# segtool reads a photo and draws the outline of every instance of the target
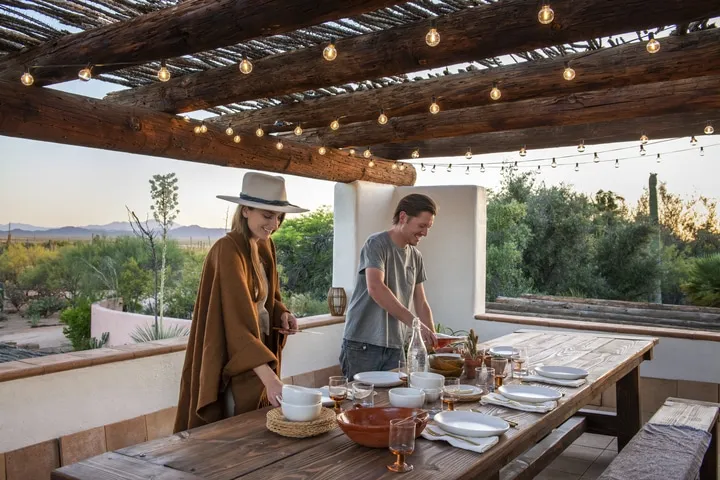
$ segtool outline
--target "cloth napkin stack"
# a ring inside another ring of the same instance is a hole
[[[434,441],[441,440],[445,441],[455,447],[479,453],[485,452],[498,443],[499,436],[483,437],[469,437],[451,434],[445,431],[435,424],[426,426],[421,435],[423,438]]]
[[[553,410],[557,407],[557,401],[551,401],[540,403],[533,403],[521,402],[509,399],[498,393],[490,393],[482,398],[481,403],[484,404],[495,405],[528,412],[541,413],[546,413]]]
[[[527,383],[532,382],[563,386],[576,388],[581,386],[586,383],[586,379],[568,380],[550,378],[535,374],[536,375],[529,375],[521,377],[521,381]]]

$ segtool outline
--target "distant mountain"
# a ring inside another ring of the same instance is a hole
[[[13,229],[21,229],[27,231],[33,231],[46,230],[49,228],[44,227],[40,227],[32,225],[20,223],[10,223],[10,227]],[[8,228],[8,224],[0,224],[0,228],[3,232],[7,232]]]
[[[225,229],[221,228],[207,228],[196,225],[191,225],[189,226],[184,226],[172,229],[170,232],[170,238],[192,238],[203,239],[209,237],[215,239],[223,237],[226,233]]]
[[[94,235],[109,237],[114,237],[132,235],[132,228],[128,222],[113,222],[105,225],[91,225],[82,227],[68,226],[57,228],[46,228],[27,225],[31,228],[15,228],[16,224],[12,224],[11,235],[16,238],[70,239],[90,239]],[[189,226],[179,226],[170,230],[169,237],[175,239],[187,239],[191,238],[204,239],[210,237],[213,241],[225,235],[225,230],[221,228],[207,228],[196,225]],[[160,232],[156,222],[148,222],[150,227]]]

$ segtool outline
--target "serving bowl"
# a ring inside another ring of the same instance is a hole
[[[428,412],[417,408],[385,407],[373,407],[348,410],[338,415],[337,420],[338,425],[349,438],[360,445],[373,448],[387,448],[389,444],[389,437],[390,421],[394,419],[413,418],[409,420],[416,422],[416,438],[420,436],[428,421]]]
[[[420,408],[424,405],[425,399],[425,393],[423,390],[414,388],[394,388],[389,390],[389,399],[390,403],[393,407],[416,408]]]
[[[445,353],[443,354],[433,354],[429,356],[429,372],[439,374],[445,377],[461,377],[464,365],[464,359],[458,354],[451,354]]]
[[[297,405],[291,404],[283,400],[280,400],[282,415],[289,421],[303,422],[312,421],[320,416],[322,409],[322,403],[319,402],[313,405]]]
[[[410,387],[421,389],[426,389],[443,388],[445,381],[445,377],[440,374],[429,372],[412,372],[410,375]]]

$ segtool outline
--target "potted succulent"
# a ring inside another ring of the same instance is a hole
[[[468,334],[465,342],[464,365],[465,377],[468,379],[475,379],[475,369],[481,366],[484,360],[484,352],[478,350],[478,337],[472,328]]]

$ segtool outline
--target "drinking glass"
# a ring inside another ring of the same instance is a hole
[[[334,408],[336,413],[340,413],[341,411],[340,403],[347,398],[348,381],[346,377],[342,376],[331,376],[329,379],[329,394],[330,398],[334,401]]]
[[[398,372],[400,379],[403,383],[402,387],[407,387],[408,385],[408,368],[407,361],[405,360],[400,360],[398,364]]]
[[[482,395],[489,393],[494,392],[494,381],[495,373],[494,369],[485,367],[477,367],[476,370],[476,385],[482,389]]]
[[[455,408],[455,404],[458,400],[458,394],[460,387],[460,383],[459,378],[455,377],[449,377],[445,379],[445,384],[442,393],[442,404],[443,410],[453,411]]]
[[[513,349],[513,353],[511,358],[512,366],[511,370],[513,378],[522,377],[528,375],[529,367],[529,358],[528,354],[527,347],[518,347]]]
[[[389,448],[392,454],[396,456],[395,463],[386,466],[391,471],[401,473],[412,471],[413,466],[406,463],[405,457],[413,453],[415,445],[416,426],[415,419],[394,419],[390,421],[389,444]]]
[[[508,358],[498,358],[496,357],[491,359],[491,366],[495,373],[495,378],[494,386],[496,390],[503,385],[503,381],[507,373],[505,373],[508,363]]]
[[[368,408],[374,406],[374,384],[356,381],[352,383],[353,401],[353,408]]]

